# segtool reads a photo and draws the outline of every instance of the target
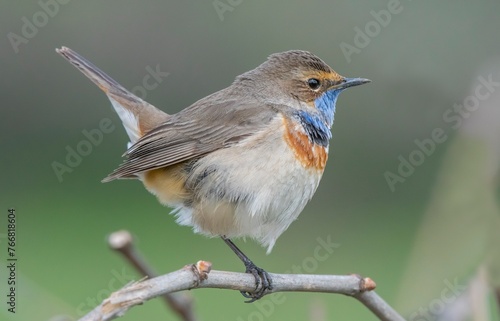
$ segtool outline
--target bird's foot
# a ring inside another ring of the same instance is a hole
[[[268,273],[268,272],[261,268],[256,266],[253,262],[249,261],[250,262],[245,263],[246,270],[245,272],[253,275],[255,279],[255,284],[256,286],[254,292],[239,291],[245,298],[249,298],[250,300],[244,302],[247,303],[251,303],[263,297],[266,293],[268,291],[272,290],[272,279]]]

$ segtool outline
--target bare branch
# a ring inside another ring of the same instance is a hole
[[[80,321],[108,321],[123,315],[129,308],[166,293],[170,293],[197,288],[217,288],[251,292],[255,290],[255,278],[250,274],[211,270],[211,263],[204,261],[200,261],[195,265],[189,265],[177,271],[151,279],[132,283],[115,292],[87,315],[80,319]],[[355,297],[379,317],[383,321],[405,321],[402,317],[374,292],[375,283],[370,278],[363,278],[358,275],[348,275],[344,276],[326,275],[280,274],[270,274],[273,281],[273,290],[268,293],[292,291],[309,292],[338,293]]]
[[[405,321],[405,319],[401,316],[388,304],[377,294],[373,291],[365,291],[353,296],[357,299],[367,307],[371,311],[381,320],[386,321]]]
[[[122,254],[125,259],[142,275],[149,278],[153,278],[157,276],[153,269],[148,265],[134,245],[133,238],[130,232],[125,230],[121,230],[110,234],[108,238],[108,244],[110,248]],[[162,296],[167,306],[171,308],[183,321],[197,321],[193,309],[193,301],[191,297],[187,295],[183,295],[175,293],[164,293]]]

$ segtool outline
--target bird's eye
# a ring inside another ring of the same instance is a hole
[[[320,88],[321,84],[319,80],[315,78],[311,78],[307,80],[308,85],[311,89],[316,90],[319,88]]]

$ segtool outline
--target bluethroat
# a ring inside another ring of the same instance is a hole
[[[318,57],[309,52],[296,50],[273,54],[260,66],[237,77],[230,86],[201,99],[177,113],[169,115],[137,97],[80,55],[67,47],[56,50],[105,92],[119,116],[130,139],[124,162],[102,181],[107,182],[117,179],[132,178],[140,179],[148,190],[162,203],[172,208],[178,224],[191,226],[194,231],[211,237],[220,236],[245,264],[246,272],[255,275],[256,287],[253,292],[241,292],[252,302],[262,297],[272,286],[272,279],[268,273],[254,264],[230,239],[245,236],[254,239],[271,251],[277,239],[297,217],[315,193],[325,168],[337,98],[344,89],[370,82],[362,78],[346,78],[338,74]]]

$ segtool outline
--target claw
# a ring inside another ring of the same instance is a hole
[[[255,289],[253,292],[239,291],[245,298],[249,298],[250,300],[244,302],[247,303],[251,303],[263,297],[266,293],[268,291],[272,290],[272,280],[269,274],[263,269],[257,266],[251,261],[244,265],[247,267],[245,272],[253,275],[255,279]]]
[[[250,299],[245,303],[251,303],[263,297],[268,291],[272,290],[272,280],[269,274],[263,269],[257,266],[236,246],[228,237],[222,236],[222,240],[226,243],[245,265],[246,269],[245,273],[248,273],[253,275],[255,279],[255,289],[253,292],[239,291],[243,296]]]

